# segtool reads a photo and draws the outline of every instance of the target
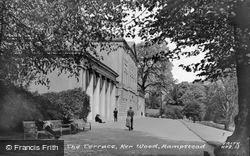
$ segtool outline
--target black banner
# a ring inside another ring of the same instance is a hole
[[[1,140],[0,143],[0,155],[9,156],[63,156],[64,154],[64,141],[62,140]]]

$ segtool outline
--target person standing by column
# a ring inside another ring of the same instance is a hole
[[[131,130],[133,130],[133,122],[134,110],[133,112],[132,108],[131,106],[127,112],[127,116],[130,116],[131,118]]]
[[[114,122],[117,122],[117,119],[118,111],[116,107],[113,112],[114,120]]]

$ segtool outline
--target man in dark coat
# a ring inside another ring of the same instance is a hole
[[[133,130],[133,122],[134,110],[133,112],[132,108],[131,106],[127,112],[127,116],[130,116],[131,118],[131,130]]]
[[[117,122],[117,119],[118,111],[116,107],[113,112],[114,120],[114,122]]]

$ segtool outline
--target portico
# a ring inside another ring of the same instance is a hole
[[[117,89],[116,85],[117,83],[116,79],[119,75],[114,71],[110,68],[95,58],[91,56],[88,56],[92,63],[91,67],[86,68],[82,70],[82,77],[81,75],[82,81],[82,88],[90,97],[90,109],[91,111],[88,116],[88,120],[94,120],[96,114],[100,114],[102,118],[106,120],[110,120],[112,117],[112,111],[117,105],[116,94],[117,96]]]

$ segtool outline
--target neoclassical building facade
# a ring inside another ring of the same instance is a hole
[[[97,50],[98,58],[90,52],[89,54],[86,54],[86,58],[91,64],[91,66],[84,66],[84,60],[83,65],[85,68],[80,71],[79,81],[73,77],[69,77],[69,73],[64,73],[59,76],[57,70],[48,75],[50,82],[50,87],[49,89],[43,86],[38,86],[32,85],[31,90],[33,91],[37,91],[40,93],[53,92],[57,92],[70,89],[81,87],[90,97],[90,103],[91,111],[88,117],[88,120],[94,120],[95,114],[100,114],[103,119],[107,120],[111,120],[113,117],[113,112],[114,108],[117,108],[119,113],[118,114],[119,117],[125,117],[127,111],[129,107],[132,107],[135,112],[136,116],[141,116],[145,114],[144,105],[144,100],[137,91],[137,67],[135,59],[133,53],[136,53],[134,44],[129,44],[123,39],[119,39],[106,44],[112,44],[111,48],[102,48],[101,44],[97,43]]]

